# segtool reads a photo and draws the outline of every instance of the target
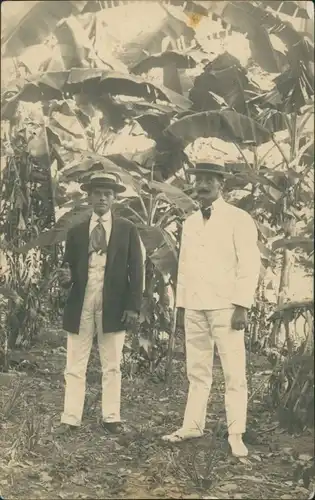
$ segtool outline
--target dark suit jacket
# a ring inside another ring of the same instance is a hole
[[[104,277],[103,298],[103,333],[124,330],[126,326],[120,321],[125,310],[140,312],[143,286],[143,264],[141,247],[138,232],[134,224],[123,218],[113,216],[111,234],[108,244],[107,257]],[[71,270],[72,280],[71,288],[64,311],[63,328],[70,333],[79,333],[80,320],[88,276],[88,255],[90,218],[70,230],[67,237],[64,259],[64,263],[68,262]]]

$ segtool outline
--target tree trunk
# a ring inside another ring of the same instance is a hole
[[[165,375],[165,380],[167,384],[170,382],[171,378],[172,368],[172,364],[174,353],[175,344],[176,336],[176,316],[177,310],[176,306],[174,306],[173,313],[173,317],[172,326],[169,339],[168,351],[166,364]]]
[[[293,264],[294,255],[292,251],[285,248],[283,252],[282,264],[280,281],[278,299],[278,307],[282,306],[288,297],[289,283],[289,279]],[[282,222],[285,235],[286,238],[290,238],[296,234],[296,219],[288,210],[292,201],[290,199],[292,195],[288,192],[284,201],[282,216]],[[289,161],[292,162],[295,158],[299,147],[297,114],[295,112],[291,119],[291,126],[289,130],[291,140],[290,149],[290,156]],[[271,344],[276,346],[281,325],[281,320],[277,320],[274,324],[271,336]],[[286,333],[286,340],[288,349],[292,348],[290,329],[287,324],[285,325]]]
[[[306,320],[308,328],[308,330],[306,338],[304,350],[303,354],[313,355],[314,353],[314,318],[309,310],[307,311],[306,312]]]
[[[285,249],[283,252],[282,264],[280,281],[278,297],[277,306],[280,307],[284,304],[288,296],[290,272],[292,268],[292,257],[293,259],[292,251]],[[281,319],[275,321],[272,331],[271,336],[271,345],[275,347],[278,343],[278,338],[281,326]],[[286,330],[286,337],[287,335],[287,328]]]
[[[288,295],[289,283],[290,272],[292,267],[292,251],[285,249],[283,253],[283,257],[281,273],[280,282],[279,292],[278,305],[283,305]]]

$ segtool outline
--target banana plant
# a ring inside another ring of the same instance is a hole
[[[20,111],[11,123],[11,129],[4,146],[5,158],[5,164],[0,177],[1,208],[0,217],[1,239],[1,256],[8,267],[9,272],[4,274],[2,278],[21,298],[22,303],[17,303],[10,299],[6,313],[5,326],[8,332],[8,344],[11,349],[16,343],[25,344],[30,342],[38,333],[42,320],[42,297],[38,290],[39,284],[43,277],[48,275],[56,264],[58,248],[54,247],[35,252],[36,257],[34,261],[34,250],[28,254],[20,255],[16,254],[14,250],[28,241],[44,229],[52,226],[55,222],[54,197],[52,190],[51,165],[48,146],[42,113],[37,120],[25,111]]]
[[[179,244],[178,229],[184,219],[196,209],[196,203],[185,192],[171,184],[163,183],[154,180],[154,168],[152,168],[149,180],[142,181],[136,198],[125,200],[117,206],[116,212],[131,219],[137,226],[142,240],[146,249],[145,278],[145,288],[140,320],[140,334],[147,340],[146,349],[151,374],[157,369],[159,363],[168,350],[171,359],[174,342],[175,329],[174,304],[172,309],[170,302],[169,290],[175,300],[175,294]],[[168,348],[161,338],[162,332],[168,333]],[[166,371],[170,370],[170,361]]]
[[[230,164],[235,176],[226,184],[230,191],[242,189],[251,184],[251,193],[236,201],[238,206],[250,211],[255,218],[260,236],[260,246],[265,259],[273,256],[268,240],[276,236],[289,238],[291,243],[297,245],[294,240],[296,219],[305,224],[310,214],[306,215],[307,207],[311,210],[313,197],[311,174],[313,166],[313,157],[314,139],[312,126],[313,120],[313,96],[311,60],[313,55],[307,50],[302,50],[302,37],[290,29],[290,37],[286,41],[289,46],[293,36],[300,41],[300,49],[293,47],[289,56],[290,65],[286,71],[286,80],[282,75],[274,77],[272,89],[266,92],[251,83],[250,70],[242,67],[237,59],[226,53],[219,56],[205,67],[203,73],[197,77],[189,96],[193,103],[192,109],[200,112],[192,112],[171,124],[167,129],[186,144],[199,137],[218,136],[222,139],[234,143],[239,153],[239,164]],[[282,267],[279,294],[279,307],[283,302],[288,291],[288,279],[293,256],[289,242],[283,245]],[[243,2],[232,3],[235,11],[242,8],[247,9]],[[276,154],[279,160],[275,166],[270,164]],[[275,323],[273,337],[275,337],[279,323]],[[271,14],[274,23],[280,21]],[[224,119],[229,116],[226,127]],[[245,155],[244,148],[245,141],[247,151]],[[300,237],[300,245],[305,247]],[[263,244],[269,246],[267,251]],[[274,244],[273,249],[280,248]]]
[[[141,44],[135,54],[131,43],[123,58],[124,67],[112,58],[108,62],[99,52],[95,55],[96,31],[82,15],[74,19],[66,16],[53,31],[60,43],[61,66],[56,71],[56,61],[52,58],[40,74],[28,75],[28,80],[15,82],[3,94],[3,118],[13,121],[20,101],[43,102],[47,140],[52,158],[58,162],[59,185],[55,196],[62,198],[60,187],[89,173],[95,158],[102,159],[105,170],[119,172],[124,181],[133,187],[137,195],[118,204],[116,210],[136,222],[147,250],[147,294],[153,298],[153,277],[159,274],[176,275],[176,240],[169,231],[170,222],[177,223],[193,209],[193,203],[166,180],[189,162],[184,152],[185,145],[199,137],[217,137],[235,145],[240,156],[229,190],[234,191],[250,184],[251,193],[238,202],[239,206],[255,213],[265,260],[270,259],[270,250],[264,246],[275,231],[284,236],[283,220],[275,219],[276,213],[286,214],[302,204],[311,204],[309,191],[305,185],[305,172],[298,171],[312,147],[312,137],[303,132],[308,122],[305,106],[312,95],[311,43],[281,19],[279,13],[267,11],[260,2],[213,2],[207,7],[199,2],[188,2],[183,13],[159,6],[158,10],[164,9],[161,31],[144,38],[149,53],[144,56]],[[273,90],[266,92],[252,82],[250,68],[245,69],[228,54],[223,54],[205,66],[202,74],[194,80],[188,98],[173,89],[171,80],[164,86],[140,75],[155,67],[172,70],[178,76],[178,70],[192,67],[209,54],[192,54],[175,50],[174,40],[183,35],[187,43],[198,28],[190,24],[190,14],[197,4],[202,7],[201,17],[207,8],[220,18],[246,35],[250,41],[253,59],[268,71],[284,70],[285,76],[275,77]],[[109,156],[106,152],[107,146],[126,125],[127,120],[132,131],[136,123],[157,143],[149,159],[151,164],[138,163],[120,155]],[[64,196],[59,204],[70,210],[58,220],[52,229],[42,233],[18,249],[23,252],[35,246],[45,247],[63,241],[70,227],[85,218],[89,209],[82,199],[70,199]],[[281,154],[280,166],[272,170],[267,163],[267,154],[259,149],[270,143]],[[288,156],[275,133],[288,129],[291,151]],[[275,30],[287,49],[282,56],[272,43]],[[76,37],[74,27],[80,22],[85,30],[82,42]],[[171,41],[171,49],[158,54],[151,54],[160,50],[167,36]],[[251,150],[251,161],[244,154],[244,147]],[[97,121],[100,134],[96,136],[94,128]],[[33,144],[33,150],[39,147],[40,140]],[[95,14],[94,21],[99,22],[101,17]],[[86,39],[86,32],[93,33]]]

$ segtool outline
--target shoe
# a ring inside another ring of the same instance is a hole
[[[102,424],[102,428],[106,431],[112,434],[121,434],[124,432],[124,428],[122,424],[119,422],[107,422],[103,421]]]
[[[228,440],[230,447],[231,447],[232,455],[236,457],[247,457],[248,455],[248,450],[244,443],[243,442],[242,438],[242,434],[233,434],[229,435]]]
[[[164,435],[162,438],[163,441],[173,443],[178,443],[186,440],[191,439],[202,437],[203,433],[203,432],[197,429],[192,429],[188,430],[182,428],[168,435]]]
[[[55,431],[54,434],[58,436],[68,435],[78,430],[79,428],[79,426],[77,426],[69,424],[62,423]]]

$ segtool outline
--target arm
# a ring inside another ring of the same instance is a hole
[[[129,275],[129,293],[128,302],[126,308],[127,310],[132,311],[139,313],[140,311],[142,299],[143,285],[144,274],[143,269],[143,257],[140,239],[138,232],[135,226],[132,227],[130,231],[129,252],[129,259],[128,263]]]
[[[176,307],[180,308],[184,308],[185,284],[185,277],[186,257],[187,235],[186,227],[186,223],[184,221],[183,225],[180,248],[178,263],[177,285],[176,292]]]
[[[234,232],[234,243],[237,259],[237,268],[236,287],[234,293],[234,297],[233,304],[248,309],[251,307],[254,301],[254,295],[258,282],[260,271],[261,260],[260,257],[260,252],[257,245],[258,235],[256,226],[251,216],[245,212],[236,221]]]

